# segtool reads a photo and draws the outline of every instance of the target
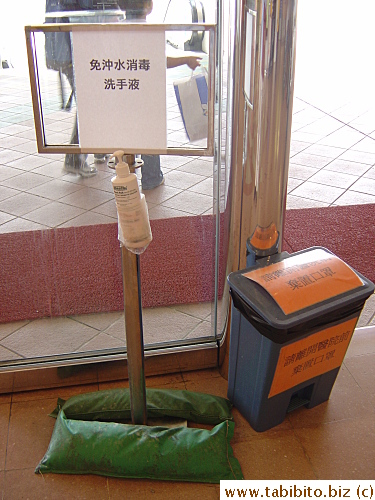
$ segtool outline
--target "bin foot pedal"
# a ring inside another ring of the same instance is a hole
[[[310,401],[309,399],[301,398],[297,396],[293,396],[291,399],[287,409],[287,413],[289,413],[298,408],[304,406],[311,402]]]

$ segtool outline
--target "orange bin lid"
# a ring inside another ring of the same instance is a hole
[[[305,252],[297,253],[286,259],[269,265],[246,272],[243,276],[257,283],[272,296],[286,316],[349,291],[365,285],[357,274],[344,262],[339,258],[325,249],[317,247]]]

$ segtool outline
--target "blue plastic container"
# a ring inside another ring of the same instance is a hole
[[[228,398],[257,432],[262,432],[283,422],[288,412],[300,406],[311,408],[328,400],[357,321],[366,300],[374,291],[374,284],[358,273],[348,270],[361,280],[360,286],[353,289],[288,314],[284,312],[275,299],[258,283],[244,276],[245,273],[281,262],[289,258],[319,249],[334,257],[328,250],[318,247],[314,247],[291,255],[286,252],[259,260],[253,267],[230,274],[228,278],[232,300],[228,387]],[[329,281],[340,280],[339,274],[334,272]]]

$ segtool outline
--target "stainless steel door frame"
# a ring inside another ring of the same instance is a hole
[[[245,51],[250,57],[245,56],[246,62],[251,67],[244,67],[245,72],[250,72],[250,86],[252,90],[250,97],[246,92],[246,74],[241,76],[241,88],[245,90],[240,95],[239,108],[244,110],[243,177],[240,253],[240,267],[245,264],[244,258],[247,241],[258,234],[252,243],[256,254],[261,256],[274,253],[274,242],[278,239],[277,251],[281,251],[286,203],[289,162],[294,83],[296,41],[296,18],[297,0],[249,0],[242,4],[242,27],[245,31],[242,39],[250,41],[252,47],[247,46]],[[247,32],[254,28],[253,36],[249,37]]]
[[[233,81],[232,130],[231,146],[227,153],[230,158],[231,170],[231,208],[229,242],[229,251],[226,268],[228,273],[247,267],[247,254],[250,249],[255,258],[281,251],[286,203],[290,147],[295,65],[297,0],[237,0],[232,4],[235,16],[232,57],[233,61],[232,74]],[[227,373],[229,350],[229,322],[220,355],[223,376]]]
[[[231,122],[232,130],[231,146],[227,153],[230,158],[231,168],[230,188],[231,194],[230,247],[232,255],[227,264],[227,271],[231,272],[245,267],[247,240],[253,235],[257,228],[265,229],[274,224],[281,243],[282,238],[286,200],[289,162],[294,81],[296,37],[296,14],[297,0],[237,0],[234,6],[236,18],[232,57],[233,99]],[[245,88],[246,81],[251,81],[251,96],[247,95]],[[251,37],[248,36],[249,19],[253,20]],[[246,72],[251,72],[251,77],[246,79]],[[252,56],[246,58],[246,53]],[[247,40],[251,46],[246,45]]]

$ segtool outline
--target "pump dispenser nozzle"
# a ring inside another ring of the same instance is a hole
[[[129,175],[130,173],[129,165],[125,162],[123,161],[124,151],[120,150],[118,150],[112,154],[110,158],[116,158],[117,160],[116,167],[116,174],[120,177],[125,177]]]

